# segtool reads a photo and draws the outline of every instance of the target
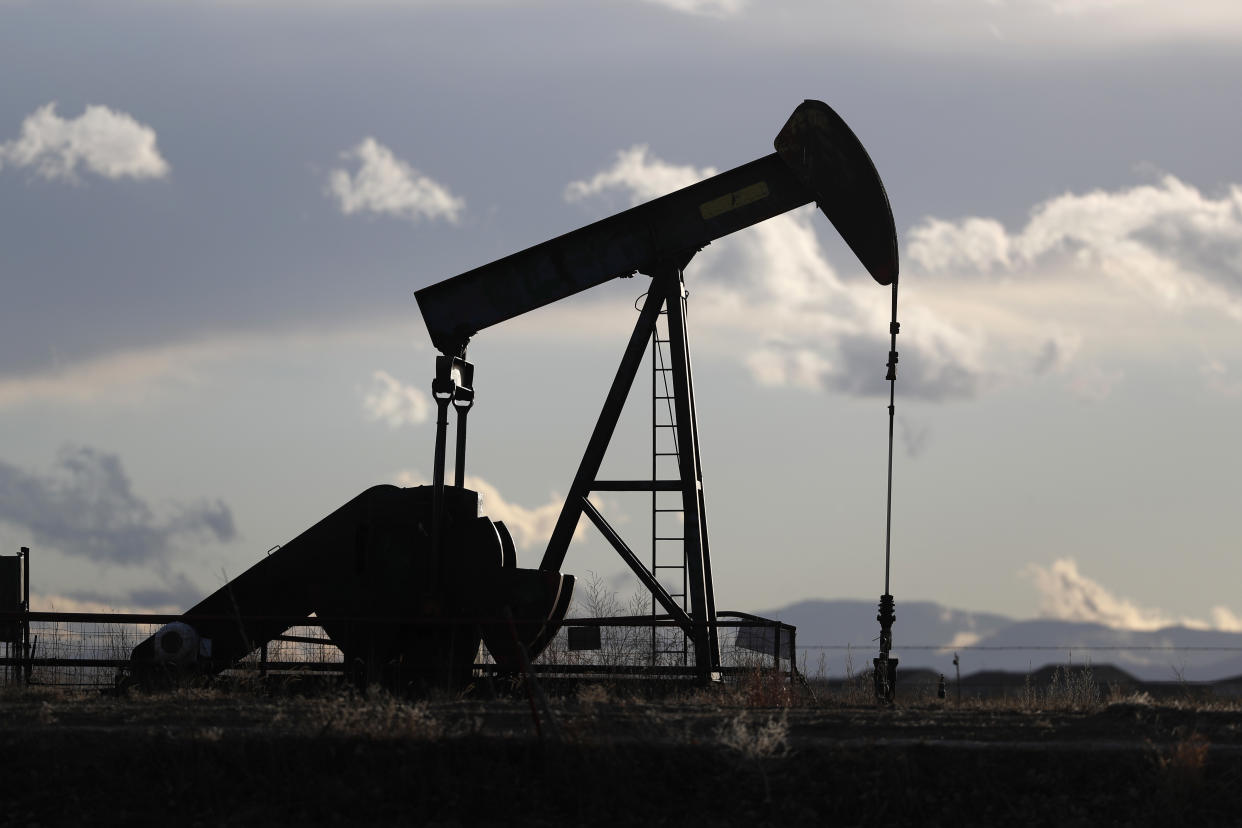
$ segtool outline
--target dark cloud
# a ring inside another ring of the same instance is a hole
[[[169,575],[161,586],[140,587],[118,595],[87,590],[67,593],[74,601],[87,601],[106,605],[145,608],[174,607],[194,607],[207,593],[183,575]]]
[[[985,378],[981,373],[943,349],[910,347],[902,348],[899,342],[897,393],[903,397],[932,401],[974,398],[982,388]],[[875,336],[852,335],[840,337],[837,349],[839,360],[837,367],[826,379],[830,387],[838,391],[859,396],[886,395],[889,383],[885,382],[887,351],[882,344],[878,347]]]
[[[208,591],[194,585],[182,574],[166,573],[163,584],[138,588],[119,593],[107,593],[99,591],[85,590],[70,592],[65,595],[73,600],[113,606],[120,606],[151,610],[165,608],[170,606],[188,608],[198,603],[206,595]]]
[[[154,563],[164,568],[183,540],[205,538],[225,543],[237,536],[229,506],[219,500],[169,506],[158,514],[146,501],[135,494],[119,457],[84,446],[69,446],[59,452],[51,475],[40,475],[0,461],[0,520],[27,529],[36,544],[50,546],[70,556],[89,558],[101,564],[133,565]]]
[[[1055,340],[1049,339],[1043,345],[1033,361],[1032,370],[1037,375],[1043,375],[1061,362],[1061,348]]]
[[[930,427],[924,425],[912,424],[908,419],[899,417],[897,423],[899,435],[908,457],[915,458],[921,455],[926,449],[930,441],[931,433]]]

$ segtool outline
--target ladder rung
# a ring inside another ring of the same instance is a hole
[[[671,513],[675,512],[684,513],[684,508],[657,508],[652,511],[660,513]]]
[[[653,539],[657,541],[683,541],[686,539],[683,537],[654,537]]]
[[[656,491],[674,492],[681,493],[683,485],[681,480],[647,479],[641,480],[595,480],[590,487],[591,491],[637,491],[641,492]]]
[[[664,569],[675,569],[680,570],[685,568],[684,564],[679,564],[677,565],[655,565],[653,568],[657,570]]]

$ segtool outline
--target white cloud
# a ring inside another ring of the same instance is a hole
[[[464,480],[466,487],[480,493],[480,511],[492,520],[504,522],[513,538],[515,546],[524,549],[532,549],[544,546],[550,537],[565,500],[553,492],[548,502],[531,509],[506,500],[495,486],[481,478],[467,475]],[[394,474],[394,484],[405,487],[427,485],[431,482],[416,471],[406,470]],[[585,520],[580,520],[574,535],[575,539],[582,537]]]
[[[1054,14],[1059,15],[1082,16],[1139,4],[1140,0],[1044,0]]]
[[[716,242],[698,254],[687,271],[697,336],[714,331],[728,338],[730,350],[742,349],[742,359],[760,384],[832,389],[855,394],[884,394],[890,293],[869,281],[844,282],[831,267],[813,225],[821,216],[812,206],[770,220]],[[898,350],[905,348],[900,374],[905,393],[931,399],[970,396],[986,381],[980,337],[914,304],[902,311],[903,327]],[[714,169],[670,164],[652,156],[645,145],[637,145],[618,153],[613,165],[586,179],[570,183],[564,194],[572,201],[617,191],[636,204],[714,174]]]
[[[533,508],[528,508],[504,499],[497,488],[481,478],[466,476],[466,485],[480,494],[482,512],[495,521],[503,521],[509,529],[517,546],[525,549],[541,547],[546,544],[551,535],[565,500],[552,493],[548,502]],[[580,536],[582,520],[574,537]]]
[[[905,51],[935,51],[958,56],[976,51],[995,55],[1002,42],[1006,56],[1037,54],[1049,56],[1089,52],[1097,56],[1156,44],[1193,44],[1205,49],[1227,47],[1242,38],[1242,15],[1238,14],[1236,0],[1195,0],[1186,3],[1167,0],[936,0],[895,0],[883,3],[826,3],[821,0],[766,0],[738,18],[753,31],[754,37],[783,35],[785,39],[817,37],[822,42],[840,42],[848,38],[854,44],[880,45]],[[798,15],[798,27],[789,26],[789,15]]]
[[[1037,205],[1023,229],[1011,234],[994,219],[971,217],[953,223],[929,217],[909,231],[909,258],[929,272],[953,272],[956,276],[1001,273],[1027,278],[1050,278],[1074,273],[1089,279],[1105,277],[1116,287],[1132,291],[1144,299],[1172,309],[1190,306],[1218,308],[1242,320],[1242,187],[1234,185],[1216,199],[1167,174],[1158,183],[1110,192],[1067,193]]]
[[[359,162],[359,167],[352,175],[347,169],[332,169],[328,177],[328,192],[337,199],[341,211],[347,215],[362,212],[378,213],[414,221],[440,219],[455,223],[466,206],[464,200],[452,194],[447,188],[421,173],[373,138],[368,137],[353,148],[340,154],[344,160]]]
[[[403,384],[385,371],[377,370],[372,373],[372,385],[363,397],[363,405],[369,420],[382,421],[392,428],[421,424],[428,419],[431,405],[424,393],[416,388]]]
[[[630,197],[633,205],[656,198],[717,173],[714,167],[696,168],[691,165],[679,165],[671,164],[651,155],[647,145],[639,144],[617,152],[616,159],[611,167],[598,172],[589,179],[571,182],[566,188],[564,194],[566,200],[572,202],[607,193],[612,190],[619,190]]]
[[[1178,618],[1160,609],[1142,607],[1127,599],[1117,596],[1099,583],[1081,574],[1073,558],[1056,559],[1048,568],[1032,563],[1021,573],[1031,579],[1040,595],[1040,609],[1044,616],[1060,620],[1095,623],[1114,628],[1150,631],[1176,625],[1200,629],[1216,629],[1232,632],[1242,632],[1242,620],[1226,607],[1218,606],[1211,609],[1212,621],[1190,618]]]
[[[969,267],[981,272],[1010,267],[1010,240],[1002,224],[996,220],[972,217],[956,223],[930,218],[911,231],[907,251],[910,258],[928,270],[944,270],[956,267]]]
[[[747,0],[644,0],[646,2],[667,7],[676,11],[691,14],[725,17],[737,15],[747,7]]]
[[[1212,627],[1219,630],[1234,632],[1242,632],[1242,618],[1226,607],[1222,606],[1216,606],[1211,609]]]
[[[46,179],[76,181],[79,168],[106,178],[158,178],[167,175],[170,167],[158,150],[155,131],[127,114],[97,105],[87,106],[81,116],[67,120],[56,114],[56,103],[51,101],[24,119],[19,138],[0,144],[0,165],[7,163],[20,168],[28,168]]]
[[[958,631],[953,637],[939,652],[945,652],[972,647],[982,639],[982,636],[978,633],[970,631]]]
[[[1227,367],[1238,358],[1232,329],[1242,317],[1242,186],[1211,197],[1166,174],[1150,185],[1059,196],[1034,206],[1027,224],[1012,233],[994,218],[974,217],[954,222],[929,217],[908,231],[900,313],[898,394],[932,400],[967,399],[984,390],[1039,380],[1087,403],[1109,399],[1137,362],[1195,351],[1212,355],[1191,365],[1215,394],[1236,395],[1239,384]],[[718,346],[739,358],[761,385],[841,391],[858,395],[883,394],[889,294],[863,278],[842,278],[831,266],[816,231],[833,232],[814,209],[807,206],[713,243],[697,255],[686,273],[698,346]],[[567,201],[614,196],[628,207],[710,176],[715,170],[664,162],[642,144],[618,152],[609,166],[565,187]]]
[[[1063,194],[1034,206],[1025,224],[1011,233],[996,219],[972,217],[952,222],[928,217],[907,233],[907,271],[914,269],[910,284],[928,288],[927,299],[942,315],[980,333],[1003,376],[1059,376],[1065,391],[1085,401],[1106,399],[1127,374],[1121,364],[1177,350],[1184,354],[1203,348],[1200,339],[1216,336],[1210,361],[1199,370],[1210,390],[1228,395],[1232,388],[1224,359],[1233,359],[1231,330],[1242,317],[1242,188],[1234,184],[1214,198],[1166,173],[1155,183],[1116,190]]]

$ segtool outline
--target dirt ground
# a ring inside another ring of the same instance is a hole
[[[408,702],[381,695],[276,696],[198,691],[118,698],[19,691],[0,695],[0,825],[262,825],[327,824],[416,825],[846,825],[1242,825],[1242,706],[1121,701],[1078,711],[945,703],[893,707],[818,705],[755,708],[739,697],[637,701],[586,688],[570,698],[555,699],[536,719],[526,699]]]

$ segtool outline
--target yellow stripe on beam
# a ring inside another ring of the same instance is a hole
[[[743,206],[760,200],[769,196],[770,192],[766,181],[760,181],[723,196],[711,200],[700,205],[700,214],[704,220],[709,220],[725,213]]]

